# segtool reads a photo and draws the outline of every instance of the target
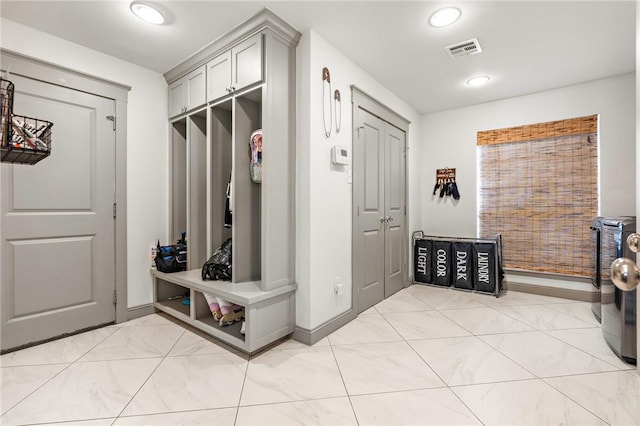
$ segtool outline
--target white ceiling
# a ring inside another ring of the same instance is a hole
[[[363,69],[421,113],[446,110],[635,71],[635,1],[329,1],[155,1],[169,17],[169,24],[158,26],[144,23],[130,13],[127,1],[59,1],[1,0],[0,13],[3,17],[162,73],[169,69],[266,6],[301,31],[312,29],[342,52]],[[427,23],[430,14],[444,5],[454,5],[462,10],[462,17],[450,27],[432,28]],[[476,37],[484,50],[481,54],[455,59],[448,56],[443,47]],[[465,87],[466,79],[479,74],[489,75],[492,79],[489,85],[477,88]]]

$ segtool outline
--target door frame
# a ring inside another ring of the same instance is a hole
[[[128,320],[127,291],[127,207],[126,186],[127,180],[126,167],[127,105],[128,93],[132,87],[82,73],[12,51],[5,49],[0,49],[2,71],[7,71],[11,74],[18,75],[26,78],[35,79],[51,84],[100,96],[115,100],[115,171],[114,194],[116,206],[115,225],[115,301],[115,322],[120,323]],[[55,153],[55,140],[52,144]],[[0,256],[2,248],[0,244]]]
[[[351,85],[352,103],[352,137],[355,143],[357,129],[355,120],[358,109],[364,110],[391,125],[399,129],[405,133],[405,153],[409,149],[408,145],[409,137],[409,126],[411,122],[359,88],[355,85]],[[357,231],[358,206],[355,198],[356,188],[355,182],[352,186],[352,304],[351,309],[355,314],[358,310],[358,286],[359,278],[357,265],[360,260],[356,245]],[[404,190],[405,194],[405,211],[409,212],[408,183],[407,185],[408,170],[407,163],[405,154],[405,186]],[[408,267],[409,261],[408,256],[405,256],[406,266],[403,275],[403,279],[406,288],[408,281]],[[355,155],[352,158],[352,169],[354,169],[356,164]],[[409,229],[408,222],[408,214],[405,214],[406,229]],[[352,170],[352,175],[356,176],[355,170]],[[352,153],[356,152],[352,145]]]

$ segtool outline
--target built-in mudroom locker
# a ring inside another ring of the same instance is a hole
[[[245,352],[254,352],[293,332],[295,323],[295,212],[294,195],[295,173],[295,48],[301,34],[267,9],[261,12],[165,74],[169,86],[170,176],[170,234],[174,239],[186,231],[187,251],[187,271],[167,274],[153,269],[154,303],[155,307]],[[203,263],[228,239],[232,242],[231,281],[203,279],[201,273]],[[243,321],[224,323],[214,316],[209,304],[218,298],[244,311]]]

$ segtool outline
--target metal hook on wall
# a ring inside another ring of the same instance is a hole
[[[336,133],[340,133],[341,121],[341,98],[340,91],[336,89],[334,95],[334,101],[335,105],[334,109],[336,117]]]
[[[330,73],[328,68],[324,67],[322,71],[323,88],[322,92],[323,104],[323,122],[325,134],[325,137],[329,138],[331,134],[332,122],[332,103],[331,96],[332,94]],[[327,127],[327,115],[329,118],[329,124]]]

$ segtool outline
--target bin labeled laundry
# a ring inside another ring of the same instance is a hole
[[[475,287],[478,291],[495,293],[498,278],[497,274],[496,245],[489,243],[474,243],[474,252],[475,272],[474,281]]]

